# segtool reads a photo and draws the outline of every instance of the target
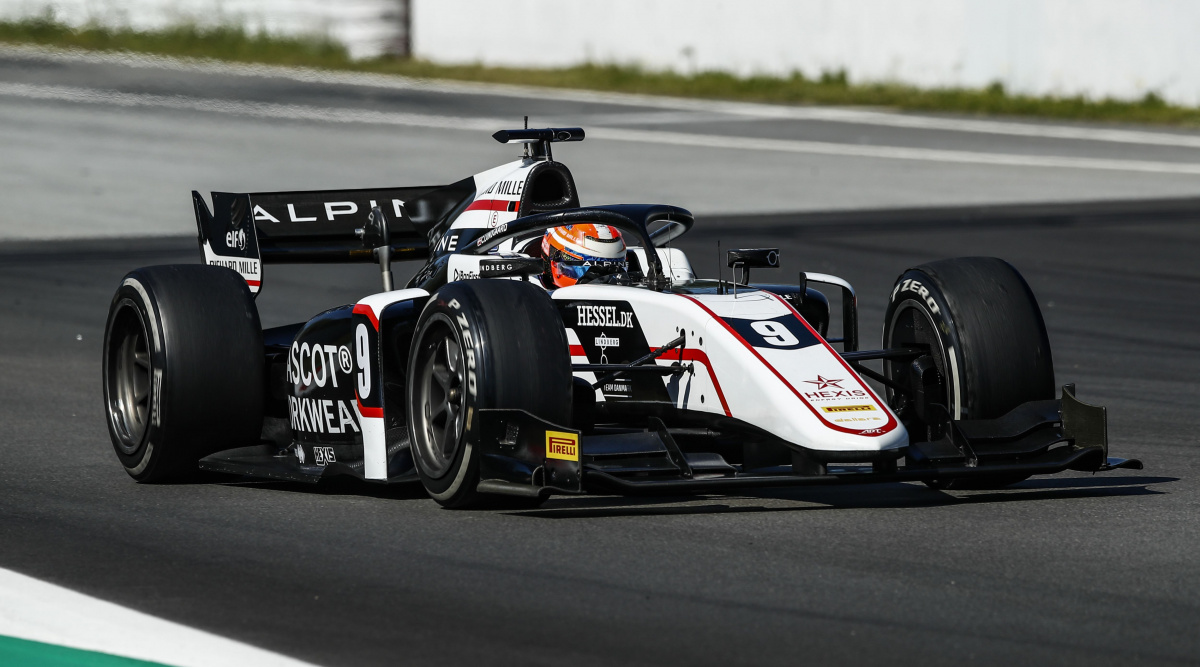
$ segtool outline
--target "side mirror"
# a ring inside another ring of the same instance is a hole
[[[728,266],[735,269],[734,281],[748,285],[750,278],[749,268],[753,267],[762,268],[779,268],[779,248],[759,248],[757,249],[736,249],[728,251],[727,256]],[[736,269],[740,266],[743,271],[740,280],[736,273]]]
[[[381,208],[377,206],[370,211],[367,223],[361,228],[356,229],[355,234],[362,240],[364,248],[373,249],[388,245],[390,240],[387,221]]]

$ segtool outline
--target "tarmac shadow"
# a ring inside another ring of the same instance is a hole
[[[429,499],[428,495],[419,481],[394,484],[385,484],[371,483],[349,477],[332,477],[316,483],[310,483],[265,479],[219,473],[202,472],[195,479],[182,483],[193,484],[214,484],[235,487],[294,493],[330,496],[353,496],[399,500]]]
[[[1176,482],[1178,477],[1120,476],[1105,476],[1033,478],[1002,489],[988,490],[936,490],[919,483],[858,484],[839,486],[793,487],[726,494],[628,496],[587,495],[583,496],[553,496],[543,506],[533,509],[507,508],[501,502],[476,511],[544,519],[593,518],[741,513],[792,512],[821,510],[890,508],[895,509],[968,504],[1022,502],[1053,499],[1158,495],[1166,492],[1148,488],[1152,485]],[[260,479],[215,473],[203,473],[183,484],[213,484],[261,490],[329,496],[352,496],[394,500],[419,500],[432,502],[419,482],[385,485],[367,483],[357,479],[333,477],[316,484]]]
[[[998,490],[948,491],[933,489],[919,483],[902,483],[811,488],[796,487],[739,494],[686,496],[578,496],[555,496],[542,508],[508,513],[517,516],[547,519],[596,518],[739,513],[796,512],[801,511],[890,508],[895,509],[987,503],[1023,502],[1054,499],[1119,497],[1158,495],[1166,492],[1149,488],[1150,485],[1177,482],[1180,478],[1135,476],[1115,477],[1094,477],[1078,478],[1042,478],[1029,480]],[[767,504],[749,504],[762,500]]]

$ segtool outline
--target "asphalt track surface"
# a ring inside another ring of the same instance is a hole
[[[800,269],[841,274],[859,287],[864,345],[877,344],[886,293],[902,269],[940,256],[991,255],[1008,259],[1028,278],[1047,319],[1059,382],[1076,382],[1082,400],[1109,406],[1113,455],[1144,459],[1146,471],[1045,476],[999,492],[938,492],[917,484],[768,491],[737,495],[634,499],[611,497],[553,498],[535,512],[442,511],[419,490],[343,484],[312,487],[211,477],[192,484],[137,485],[119,468],[105,432],[100,395],[100,341],[110,295],[126,271],[141,265],[198,261],[193,239],[17,241],[0,244],[0,565],[132,608],[320,664],[897,664],[1167,664],[1200,662],[1200,488],[1195,405],[1200,404],[1197,287],[1200,283],[1200,216],[1185,201],[1119,205],[815,214],[726,210],[738,216],[707,215],[681,244],[703,275],[716,271],[715,246],[781,246],[785,268],[762,278],[788,280]],[[268,267],[258,304],[266,327],[294,321],[377,290],[377,272],[365,266]],[[0,113],[49,118],[68,132],[84,117],[71,103],[0,100]],[[1187,194],[1183,177],[1119,174],[1136,195]],[[141,112],[142,119],[187,133],[192,112]],[[0,164],[5,198],[30,196],[10,184],[27,172],[7,156]],[[1073,177],[1099,194],[1109,174],[1056,173],[1069,189]],[[929,185],[932,203],[974,205],[997,193],[982,186],[963,201],[941,200]],[[860,167],[885,178],[895,165],[862,159]],[[147,227],[155,215],[133,206],[126,216]],[[870,205],[844,188],[838,208]],[[172,161],[162,157],[140,173],[171,172]],[[27,131],[48,142],[52,137],[36,122]],[[975,167],[980,184],[997,167]],[[96,107],[87,107],[98,122],[113,120]],[[1000,141],[972,135],[958,141]]]

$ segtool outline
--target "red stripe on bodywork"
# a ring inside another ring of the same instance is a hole
[[[682,362],[685,361],[692,361],[697,362],[705,366],[711,379],[724,413],[728,416],[732,416],[714,369],[706,353],[697,349],[677,349],[667,353],[663,355],[662,359],[669,359],[673,351],[676,355],[675,360]]]
[[[261,285],[261,281],[253,280],[246,280],[246,282],[249,286],[254,287],[258,287]]]
[[[383,418],[383,408],[372,408],[363,406],[356,392],[356,402],[360,413],[363,417],[372,418]]]
[[[726,416],[732,416],[726,400],[709,358],[703,351],[695,349],[685,349],[681,350],[677,348],[664,354],[662,359],[680,361],[695,361],[706,367],[723,410]],[[580,345],[569,345],[570,355],[574,357],[586,357],[586,350]],[[676,354],[673,358],[672,353]]]
[[[491,199],[480,199],[472,202],[465,211],[479,210],[492,211],[509,211],[516,212],[519,207],[519,203],[507,200]]]
[[[896,427],[897,423],[893,414],[888,410],[888,421],[884,426],[877,429],[850,429],[830,423],[804,398],[802,394],[751,345],[722,318],[718,316],[700,301],[688,295],[679,295],[690,300],[709,314],[737,339],[768,369],[823,423],[829,428],[842,432],[868,437],[875,437],[888,433]],[[841,364],[854,377],[859,377],[846,363],[838,353],[822,338],[794,308],[770,292],[763,292],[774,297],[786,306],[812,334]],[[880,406],[884,405],[865,382],[860,380],[860,384]]]
[[[379,331],[379,322],[377,317],[371,308],[365,304],[356,304],[352,311],[355,314],[361,314],[366,316],[370,321],[375,330]]]

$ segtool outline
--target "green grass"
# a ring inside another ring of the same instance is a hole
[[[1054,119],[1200,126],[1200,109],[1170,105],[1152,93],[1139,101],[1093,100],[1081,97],[1040,97],[1008,94],[999,83],[983,89],[940,88],[924,89],[893,83],[850,83],[844,73],[827,73],[811,78],[797,72],[787,77],[761,76],[740,77],[712,71],[687,75],[618,65],[590,64],[558,69],[526,69],[469,65],[440,65],[421,60],[389,58],[351,60],[344,46],[324,37],[288,37],[249,31],[239,26],[203,27],[183,25],[159,31],[140,31],[91,25],[76,29],[66,26],[49,14],[19,21],[0,22],[0,41],[110,51],[128,51],[177,56],[391,74],[434,79],[447,79],[770,103],[885,107],[914,111],[1037,117]]]
[[[55,20],[53,14],[48,14],[17,21],[0,21],[0,42],[34,44],[105,51],[128,51],[180,57],[210,58],[228,61],[307,66],[334,69],[349,68],[354,64],[343,45],[324,37],[283,37],[261,32],[250,32],[240,26],[199,27],[185,24],[158,31],[140,31],[127,28],[113,28],[96,25],[73,28]]]

